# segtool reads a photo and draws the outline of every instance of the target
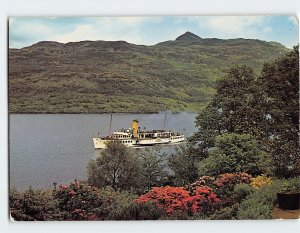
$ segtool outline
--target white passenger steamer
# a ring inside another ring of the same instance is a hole
[[[106,148],[108,143],[121,143],[128,147],[137,147],[135,148],[141,147],[158,145],[169,144],[175,144],[183,142],[185,141],[184,135],[178,132],[173,132],[169,130],[158,130],[144,131],[140,131],[139,124],[138,120],[133,120],[132,124],[132,128],[126,129],[120,129],[105,137],[93,137],[94,149],[102,149]]]

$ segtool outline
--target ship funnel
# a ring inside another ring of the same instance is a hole
[[[134,119],[136,120],[133,120],[132,124],[133,136],[134,138],[138,138],[138,135],[139,131],[138,133],[139,124],[138,120]]]

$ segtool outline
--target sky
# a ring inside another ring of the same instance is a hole
[[[160,42],[174,39],[187,31],[189,31],[203,38],[216,38],[225,39],[240,38],[255,39],[278,42],[290,48],[299,43],[299,22],[295,15],[261,15],[257,16],[165,16],[143,17],[9,17],[9,48],[20,48],[29,46],[40,41],[55,41],[64,43],[88,40],[107,40],[111,41],[122,40],[126,41],[130,43],[146,45],[153,45]]]

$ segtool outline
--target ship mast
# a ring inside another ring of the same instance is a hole
[[[167,110],[165,113],[164,122],[163,128],[165,131],[166,120],[167,114]]]
[[[111,113],[110,123],[109,130],[109,135],[108,133],[109,137],[111,135],[111,131],[112,119],[112,115]]]

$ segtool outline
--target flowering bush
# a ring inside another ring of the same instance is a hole
[[[196,189],[200,187],[203,187],[208,186],[208,187],[212,188],[213,192],[221,199],[220,203],[223,207],[232,205],[235,201],[233,194],[234,192],[234,187],[238,184],[249,184],[251,181],[251,175],[250,175],[246,173],[226,173],[220,175],[216,177],[208,176],[204,176],[200,177],[197,181],[185,187],[188,191],[189,189],[190,193],[195,193]]]
[[[253,188],[257,190],[258,189],[264,186],[271,185],[272,183],[272,178],[270,177],[265,176],[267,175],[261,175],[251,179],[251,183],[250,184]]]
[[[220,197],[222,197],[230,195],[233,191],[235,185],[243,183],[248,184],[251,182],[251,175],[250,175],[246,173],[227,173],[216,176],[218,177],[204,176],[200,177],[197,181],[185,187],[185,188],[191,192],[195,190],[200,187],[207,186],[211,187],[216,194]]]
[[[99,211],[100,209],[95,207],[102,206],[104,202],[103,198],[100,197],[100,193],[98,189],[94,187],[85,184],[78,181],[76,181],[68,185],[60,185],[58,189],[54,191],[53,195],[56,200],[58,200],[60,209],[64,215],[65,220],[102,220],[102,215],[106,214]]]
[[[215,209],[218,205],[220,201],[217,197],[213,192],[211,188],[207,187],[201,187],[196,189],[194,195],[191,195],[188,191],[181,187],[173,187],[168,186],[164,187],[156,187],[147,193],[139,197],[136,201],[138,203],[145,203],[151,201],[153,202],[168,215],[171,215],[186,212],[190,214],[194,214],[199,211],[207,213]]]
[[[222,174],[217,177],[213,184],[215,192],[220,196],[226,197],[231,196],[234,189],[235,185],[243,183],[248,184],[252,181],[251,180],[252,176],[246,173],[224,173],[226,174]]]
[[[150,201],[153,201],[160,208],[164,210],[167,214],[171,214],[176,211],[180,212],[185,211],[186,211],[186,207],[184,202],[182,201],[189,197],[189,192],[185,190],[181,187],[173,187],[167,186],[165,187],[155,187],[147,193],[139,197],[136,201],[138,203],[142,203]]]
[[[203,176],[201,177],[195,182],[186,186],[185,185],[185,189],[189,190],[192,193],[194,193],[197,188],[205,186],[212,187],[214,186],[215,178],[216,177],[207,176]]]
[[[220,200],[216,195],[211,188],[210,188],[206,186],[198,188],[197,188],[194,195],[187,198],[183,201],[185,205],[192,214],[194,214],[197,212],[210,213],[214,211],[218,206],[220,202]]]

